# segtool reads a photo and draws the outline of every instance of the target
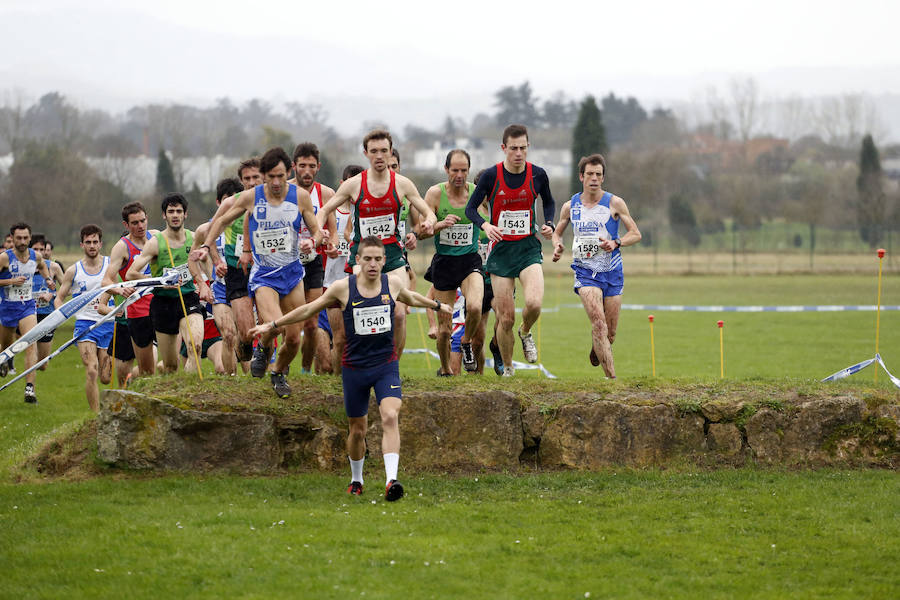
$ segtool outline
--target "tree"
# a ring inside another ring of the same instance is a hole
[[[678,240],[685,242],[688,248],[698,246],[701,240],[696,218],[692,207],[689,201],[683,196],[678,193],[670,197],[668,210],[670,225]]]
[[[624,101],[617,98],[612,92],[602,99],[602,111],[609,144],[614,146],[629,141],[632,137],[634,130],[647,119],[647,114],[635,97],[630,97]]]
[[[867,134],[863,139],[860,156],[859,167],[860,171],[857,180],[858,201],[857,208],[857,216],[861,238],[873,248],[879,245],[883,237],[885,229],[884,224],[886,216],[886,196],[883,189],[882,170],[878,151],[871,135]]]
[[[580,104],[577,120],[573,131],[572,148],[572,172],[570,180],[570,192],[575,193],[582,188],[577,164],[581,157],[596,153],[605,153],[607,149],[606,136],[601,113],[593,96],[588,95]]]
[[[171,162],[164,149],[160,148],[158,156],[156,183],[156,190],[159,195],[163,195],[177,191],[174,172]]]
[[[542,118],[546,127],[553,128],[570,129],[576,121],[578,108],[576,102],[566,96],[564,92],[558,90],[551,99],[544,101],[542,109]]]
[[[501,127],[511,124],[522,124],[528,126],[539,126],[541,122],[540,115],[537,108],[537,100],[534,96],[529,82],[525,81],[517,87],[509,86],[502,88],[495,93],[495,104],[497,111],[495,118],[496,124]]]

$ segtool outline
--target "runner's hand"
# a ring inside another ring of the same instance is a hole
[[[253,264],[253,260],[252,253],[248,252],[242,252],[238,262],[243,271],[244,275],[247,275],[249,266]]]
[[[205,281],[198,282],[197,289],[198,295],[203,302],[213,303],[214,299],[211,288]]]
[[[416,249],[418,239],[416,237],[414,233],[407,233],[405,243],[404,245],[406,249],[411,251]]]
[[[554,252],[552,259],[553,262],[557,262],[559,261],[564,250],[564,245],[560,242],[555,244]]]
[[[224,277],[227,273],[227,263],[223,258],[217,265],[215,270],[215,274],[219,277]]]
[[[204,247],[198,247],[200,248],[191,251],[189,258],[194,261],[198,262],[202,262],[208,256],[209,252],[208,248]]]
[[[492,224],[486,222],[482,225],[482,229],[486,234],[491,241],[497,242],[502,241],[502,234],[500,228]]]

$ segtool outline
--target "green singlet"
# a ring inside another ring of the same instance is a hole
[[[457,208],[450,205],[445,182],[440,184],[441,196],[436,214],[438,222],[442,220],[449,214],[457,215],[460,219],[454,226],[435,233],[434,238],[435,249],[437,254],[458,256],[478,252],[478,241],[481,230],[473,224],[465,214],[465,206]],[[474,191],[475,186],[472,182],[467,182],[469,198]]]
[[[242,213],[224,232],[225,238],[224,257],[227,265],[236,268],[239,266],[239,259],[243,249],[243,228],[244,216]]]
[[[181,285],[182,295],[195,291],[195,286],[187,268],[188,256],[188,251],[191,247],[193,242],[193,232],[185,228],[186,238],[183,246],[179,248],[170,248],[168,242],[161,231],[155,234],[158,245],[158,257],[150,264],[152,276],[157,277],[162,276],[166,268],[177,268],[181,273],[181,280],[186,282]],[[174,289],[155,288],[153,293],[161,296],[178,297],[178,291]],[[173,259],[170,261],[169,249]]]

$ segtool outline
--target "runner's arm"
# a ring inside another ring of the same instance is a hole
[[[143,272],[146,267],[158,254],[158,242],[155,236],[145,244],[141,254],[135,256],[131,265],[126,272],[126,280],[134,280],[144,278]]]
[[[234,198],[233,204],[221,214],[216,217],[210,224],[206,234],[207,239],[216,240],[226,227],[232,223],[242,214],[251,208],[253,200],[255,196],[255,188],[242,192]],[[213,264],[218,264],[220,260],[217,249],[214,245],[207,245],[208,254]],[[205,254],[201,252],[198,256],[198,260],[205,258]]]
[[[69,267],[64,274],[63,280],[57,293],[56,299],[54,301],[54,308],[58,308],[63,304],[65,299],[69,294],[74,277],[77,263]]]
[[[642,235],[630,213],[626,204],[621,198],[614,195],[610,203],[613,215],[618,214],[619,221],[626,227],[626,234],[619,237],[620,246],[627,246],[635,244],[641,241]],[[614,246],[614,242],[609,242]]]
[[[553,262],[557,262],[563,253],[564,247],[562,240],[562,236],[570,221],[570,202],[567,202],[561,207],[560,218],[552,235],[552,243],[554,247],[554,252],[552,258]]]
[[[337,306],[341,307],[345,306],[349,295],[348,278],[336,282],[331,286],[319,297],[311,302],[297,307],[274,321],[261,324],[249,330],[249,336],[263,335],[274,329],[277,321],[277,328],[281,329],[286,325],[304,321],[324,309]]]

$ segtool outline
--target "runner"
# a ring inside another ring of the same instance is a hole
[[[204,307],[207,313],[204,320],[204,324],[202,348],[200,356],[201,359],[209,359],[213,366],[215,372],[220,375],[234,375],[234,371],[228,371],[224,360],[223,353],[225,349],[223,339],[217,326],[213,312],[214,306],[207,303]],[[185,366],[188,356],[187,347],[183,341],[180,347],[181,364]],[[234,369],[234,359],[231,360],[232,369]]]
[[[201,304],[188,267],[188,251],[192,244],[193,232],[184,227],[189,204],[184,196],[178,193],[170,193],[162,200],[161,207],[166,227],[152,236],[146,243],[140,255],[134,257],[131,266],[127,268],[126,279],[133,280],[145,277],[144,270],[149,264],[152,276],[160,276],[168,269],[177,269],[180,276],[180,286],[155,287],[150,307],[150,314],[156,335],[158,350],[164,372],[169,373],[178,369],[178,335],[189,345],[189,358],[184,370],[191,372],[201,367],[195,358],[200,354],[205,311]]]
[[[95,413],[99,412],[99,395],[98,378],[104,384],[109,384],[111,375],[111,363],[106,351],[112,338],[114,323],[107,322],[87,332],[102,316],[97,310],[98,299],[85,306],[75,313],[76,318],[74,330],[74,336],[79,339],[77,343],[82,362],[85,368],[85,392],[90,409]],[[102,287],[103,276],[109,264],[109,257],[101,255],[102,245],[102,231],[97,225],[89,224],[81,228],[80,235],[83,258],[67,269],[55,300],[55,307],[60,308],[71,290],[73,298]]]
[[[43,260],[39,260],[34,250],[29,247],[31,236],[31,227],[22,221],[11,226],[10,236],[13,246],[0,253],[0,353],[14,342],[17,330],[23,335],[37,325],[36,305],[33,295],[33,276],[37,271],[47,280],[49,289],[55,289],[50,271]],[[26,377],[24,401],[28,403],[36,403],[35,382],[35,373],[31,372]],[[25,365],[27,370],[37,362],[37,349],[34,343],[25,348]]]
[[[353,205],[349,200],[335,209],[336,227],[336,232],[344,232],[339,239],[335,239],[334,243],[337,256],[329,257],[325,266],[325,275],[322,286],[326,289],[339,280],[347,277],[349,273],[345,271],[350,253],[350,247],[353,231]],[[341,375],[341,358],[343,354],[346,339],[343,324],[343,317],[339,308],[329,306],[326,311],[331,331],[332,364],[332,374]],[[365,170],[361,165],[348,165],[342,172],[341,184]]]
[[[210,221],[199,226],[194,233],[192,251],[189,255],[189,268],[198,286],[198,296],[205,302],[211,304],[211,309],[216,328],[216,336],[221,335],[222,345],[220,356],[220,364],[215,365],[218,373],[221,367],[223,373],[235,374],[237,366],[236,355],[238,340],[235,317],[227,297],[226,277],[227,273],[227,261],[214,269],[209,259],[200,264],[195,258],[199,253],[195,251],[206,242]],[[239,179],[226,178],[219,181],[216,188],[216,205],[220,207],[223,201],[242,192],[243,187]],[[227,255],[226,247],[229,237],[224,232],[216,238],[215,243],[220,256]],[[208,283],[211,276],[212,284]]]
[[[314,211],[317,213],[321,208],[334,194],[334,190],[314,180],[321,166],[319,148],[314,144],[307,141],[296,146],[293,156],[295,178],[288,181],[297,185],[308,192],[311,198]],[[327,259],[324,247],[311,254],[301,254],[300,259],[304,269],[303,281],[306,303],[310,302],[323,294],[324,270]],[[303,323],[303,334],[301,350],[301,373],[310,373],[317,347],[318,318],[314,316]],[[329,241],[338,235],[336,227],[335,215],[329,215],[324,227]],[[301,240],[312,237],[309,228],[304,224],[300,233]]]
[[[299,260],[300,253],[311,253],[323,241],[323,234],[316,220],[311,198],[305,190],[287,182],[292,160],[283,149],[279,147],[268,150],[261,159],[260,169],[264,178],[264,184],[243,192],[237,196],[232,207],[214,219],[206,236],[214,238],[244,212],[249,210],[248,230],[251,235],[254,264],[250,276],[250,292],[254,295],[260,320],[273,322],[287,312],[304,304],[302,281],[304,270]],[[289,367],[299,348],[301,327],[294,325],[286,328],[284,340],[279,349],[271,380],[276,395],[283,398],[290,396],[291,390],[286,380]],[[261,337],[251,362],[251,376],[261,377],[265,374],[272,351],[275,334]],[[204,244],[200,249],[207,249],[215,265],[219,260],[217,249]],[[300,240],[299,233],[304,222],[309,228],[312,238]]]
[[[478,251],[479,230],[465,214],[466,204],[476,185],[467,181],[471,158],[465,150],[455,149],[446,154],[445,165],[448,180],[430,187],[425,196],[425,202],[436,214],[439,220],[434,227],[435,254],[425,278],[433,283],[435,290],[434,297],[444,303],[454,304],[458,287],[465,298],[465,331],[459,341],[465,371],[474,372],[478,369],[471,341],[472,333],[479,329],[484,291],[484,282],[481,258]],[[441,360],[441,374],[450,374],[450,342],[452,325],[450,317],[438,317],[437,349]],[[431,237],[425,233],[419,233],[420,238]]]
[[[419,227],[423,233],[432,234],[436,217],[421,197],[414,184],[409,179],[390,170],[388,166],[391,155],[392,141],[391,134],[383,130],[375,130],[368,133],[363,140],[363,150],[370,163],[368,169],[344,182],[321,210],[318,217],[320,226],[325,225],[325,219],[337,208],[349,200],[354,206],[353,226],[354,230],[349,263],[354,272],[358,272],[354,265],[360,239],[372,235],[379,237],[385,245],[386,257],[384,272],[393,278],[397,278],[406,289],[409,285],[409,276],[406,268],[407,262],[403,255],[403,247],[400,241],[398,226],[401,203],[400,198],[405,197],[425,218]],[[405,344],[406,328],[406,307],[400,301],[396,305],[394,340],[400,354]]]
[[[400,447],[399,416],[402,395],[397,356],[394,347],[395,304],[398,299],[412,306],[430,306],[443,312],[450,312],[450,306],[426,298],[405,288],[401,279],[387,276],[382,269],[386,257],[383,243],[377,236],[367,236],[358,241],[356,258],[359,274],[337,281],[317,300],[293,310],[275,321],[266,322],[253,330],[257,335],[270,336],[281,327],[307,319],[326,306],[341,306],[348,341],[343,356],[342,377],[345,409],[349,419],[349,432],[347,446],[351,467],[351,481],[347,492],[359,496],[363,491],[363,466],[366,448],[365,440],[370,393],[374,389],[383,427],[382,447],[386,476],[385,500],[396,501],[404,495],[403,487],[397,480]]]
[[[33,279],[33,295],[35,299],[37,323],[43,321],[54,309],[55,291],[50,289],[45,279],[39,272],[35,272]],[[64,274],[58,263],[43,258],[45,239],[36,237],[29,244],[35,252],[37,260],[44,260],[51,274],[56,288],[61,283]],[[37,341],[38,363],[50,354],[55,331],[51,331]],[[46,370],[46,363],[39,368],[39,370]]]
[[[498,340],[504,368],[504,376],[513,376],[512,356],[514,343],[513,330],[515,319],[514,290],[516,277],[522,282],[525,303],[522,313],[522,324],[518,331],[526,361],[537,363],[537,350],[530,330],[540,315],[544,291],[541,244],[536,232],[549,239],[555,227],[552,221],[555,208],[546,171],[526,161],[529,143],[527,129],[522,125],[510,125],[503,132],[501,148],[505,155],[505,160],[482,174],[466,208],[466,215],[478,227],[482,228],[493,244],[485,268],[490,275],[494,294],[494,306],[499,321]],[[542,197],[544,224],[538,229],[535,206],[538,194]],[[483,203],[487,203],[490,221],[486,221],[477,211]]]
[[[113,354],[115,359],[121,364],[116,366],[120,384],[124,384],[132,373],[131,368],[127,366],[130,361],[137,360],[137,375],[153,375],[155,368],[155,362],[153,343],[155,339],[153,322],[150,316],[150,305],[154,295],[147,294],[126,308],[125,321],[116,318]],[[145,207],[139,202],[131,202],[122,207],[122,220],[127,232],[113,246],[109,259],[110,268],[106,270],[102,283],[104,287],[116,283],[116,277],[125,282],[128,269],[147,243],[159,231],[147,229],[147,219]],[[134,288],[116,288],[111,293],[126,297],[136,292]],[[100,296],[97,310],[102,314],[107,303],[105,294]],[[146,277],[150,276],[149,264],[142,274]]]
[[[583,184],[583,191],[574,195],[561,209],[560,220],[553,234],[554,262],[559,260],[563,251],[562,235],[571,220],[574,231],[572,268],[575,272],[574,290],[581,300],[592,326],[592,346],[589,356],[592,366],[602,365],[607,378],[616,379],[611,345],[615,338],[624,282],[620,248],[638,243],[642,236],[624,201],[620,198],[602,189],[606,168],[605,158],[598,153],[579,160],[579,177]],[[619,237],[619,224],[625,225],[626,233]]]

